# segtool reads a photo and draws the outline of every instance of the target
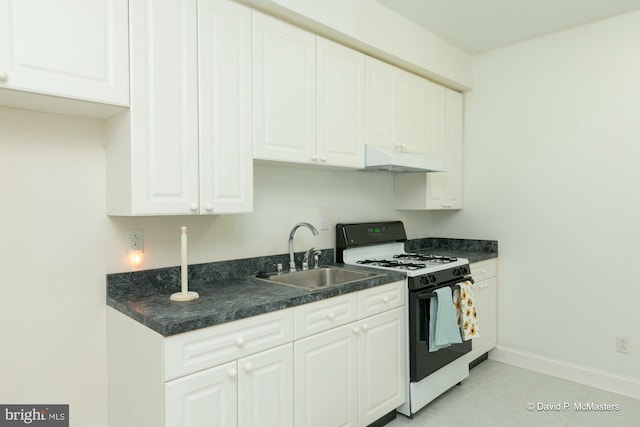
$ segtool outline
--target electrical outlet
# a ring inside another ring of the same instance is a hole
[[[630,354],[630,345],[629,338],[623,337],[616,337],[616,345],[617,351],[621,353]]]
[[[326,213],[322,213],[321,215],[320,222],[320,230],[328,230],[329,224],[328,226],[329,222],[328,216]]]
[[[142,230],[128,230],[127,239],[127,247],[128,251],[143,251],[143,234]]]

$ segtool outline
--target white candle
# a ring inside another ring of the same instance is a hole
[[[188,290],[188,276],[187,253],[187,227],[182,225],[181,230],[181,290],[182,294],[187,294]]]

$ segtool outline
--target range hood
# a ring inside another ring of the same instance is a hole
[[[365,170],[383,170],[395,173],[420,172],[446,172],[447,168],[445,164],[436,160],[428,158],[426,155],[417,153],[404,152],[382,147],[371,145],[365,145]]]

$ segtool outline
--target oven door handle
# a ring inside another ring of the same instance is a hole
[[[416,294],[416,298],[419,300],[424,300],[429,299],[436,296],[436,292],[429,292],[427,293],[420,293]],[[460,286],[457,282],[455,285],[449,286],[452,290],[456,288],[460,288]],[[462,281],[470,281],[472,284],[475,283],[473,279],[472,278],[468,278]]]

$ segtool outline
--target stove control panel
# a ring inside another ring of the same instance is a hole
[[[408,278],[409,290],[420,290],[438,287],[444,283],[455,282],[463,280],[470,275],[470,268],[468,264],[444,269],[433,272],[425,273],[425,274]]]

